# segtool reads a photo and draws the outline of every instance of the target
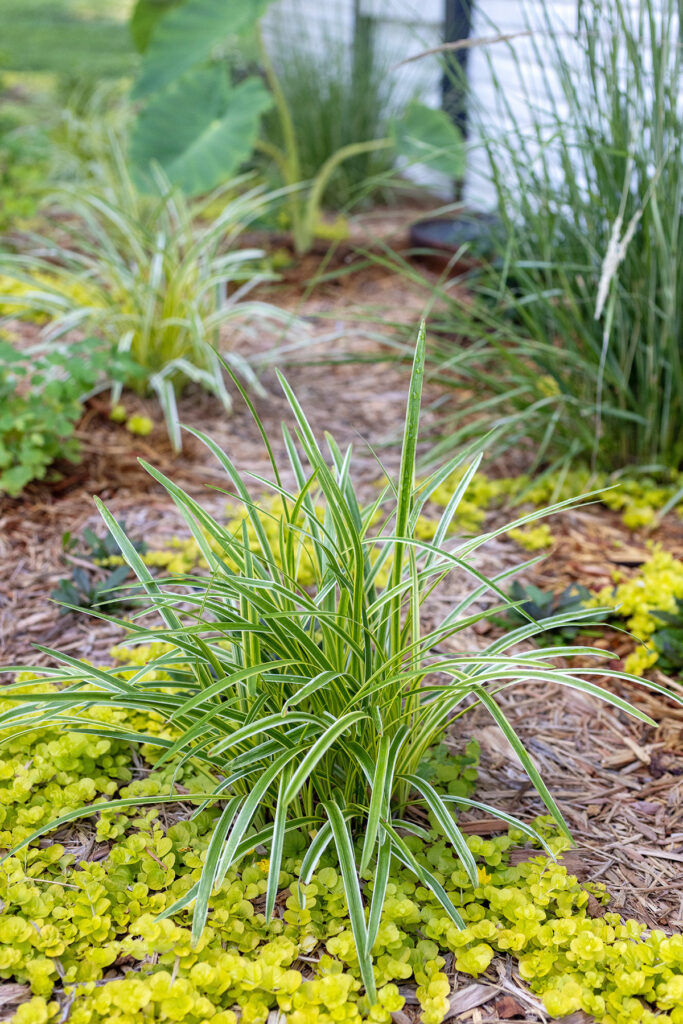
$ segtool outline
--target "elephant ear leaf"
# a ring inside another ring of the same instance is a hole
[[[151,165],[158,164],[170,182],[190,196],[206,193],[235,173],[253,151],[261,115],[273,102],[261,80],[251,76],[232,89],[226,71],[217,64],[188,72],[152,98],[136,119],[130,143],[130,156],[135,169],[136,182],[142,189],[155,191]]]
[[[460,178],[465,172],[465,150],[462,135],[449,117],[443,110],[430,108],[416,101],[408,104],[403,113],[393,124],[392,129],[398,154],[412,163],[423,164],[433,170],[447,174],[453,178]]]
[[[178,6],[184,0],[137,0],[129,24],[130,33],[135,47],[140,53],[144,53],[147,49],[155,27],[160,18],[171,9]]]
[[[270,0],[188,0],[176,5],[167,5],[159,18],[154,12],[150,18],[151,8],[157,6],[154,0],[144,0],[144,7],[138,16],[138,26],[143,41],[148,30],[150,36],[140,74],[133,88],[133,98],[142,98],[158,92],[192,68],[207,61],[215,48],[231,37],[238,36],[255,27]]]

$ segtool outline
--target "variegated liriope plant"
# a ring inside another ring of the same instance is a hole
[[[222,361],[258,391],[258,365],[275,359],[281,350],[281,340],[296,319],[278,307],[251,297],[256,286],[276,276],[264,266],[265,251],[241,245],[241,236],[277,197],[244,176],[225,182],[198,201],[189,201],[156,169],[156,195],[143,195],[136,190],[121,145],[113,138],[108,155],[109,165],[97,169],[97,180],[83,184],[62,184],[53,195],[54,208],[66,213],[58,239],[28,233],[21,242],[24,252],[0,254],[0,314],[44,321],[40,339],[46,349],[82,330],[101,338],[130,369],[128,375],[115,374],[115,361],[102,369],[103,382],[112,386],[112,403],[118,402],[123,386],[158,399],[174,450],[182,448],[177,398],[191,380],[212,393],[228,413],[231,397],[225,383]],[[243,340],[258,327],[260,340],[269,335],[272,342],[264,356],[246,355]]]
[[[448,528],[479,462],[476,457],[462,475],[430,541],[416,539],[416,523],[431,494],[464,460],[455,458],[418,485],[415,467],[425,350],[424,327],[417,342],[408,399],[399,477],[367,508],[359,504],[351,477],[352,451],[342,451],[329,436],[325,455],[287,381],[280,377],[296,428],[282,428],[294,490],[288,489],[266,432],[252,407],[272,464],[272,479],[254,478],[282,500],[276,543],[257,504],[236,464],[205,435],[193,431],[219,461],[247,514],[241,529],[229,532],[169,478],[147,465],[150,475],[165,487],[202,549],[210,572],[155,580],[119,524],[100,502],[98,508],[144,591],[144,607],[159,614],[158,629],[129,623],[135,641],[164,641],[165,653],[120,675],[51,651],[60,667],[43,673],[64,685],[59,693],[16,693],[16,706],[0,717],[0,728],[33,729],[61,717],[65,727],[110,736],[113,727],[76,717],[82,707],[113,706],[159,714],[176,730],[171,738],[119,731],[129,742],[162,746],[161,760],[191,760],[206,774],[206,790],[182,797],[218,809],[200,880],[163,915],[173,914],[193,905],[193,934],[199,939],[209,914],[211,894],[233,864],[258,847],[266,847],[269,865],[265,912],[273,915],[286,834],[296,829],[306,834],[307,846],[301,865],[301,882],[309,881],[326,848],[337,854],[364,985],[372,1003],[376,990],[371,960],[393,859],[411,870],[457,924],[463,924],[441,883],[406,841],[406,834],[429,838],[412,813],[417,806],[430,813],[476,885],[477,867],[453,814],[454,807],[477,807],[512,823],[512,817],[478,801],[441,795],[420,771],[427,751],[470,707],[482,704],[511,745],[548,810],[566,832],[563,816],[497,698],[517,682],[551,682],[581,690],[652,725],[648,716],[593,681],[605,668],[572,666],[575,655],[605,657],[605,651],[584,647],[550,647],[515,653],[514,648],[549,627],[589,620],[594,609],[527,624],[489,642],[484,649],[444,654],[445,641],[511,603],[500,588],[511,568],[487,579],[475,567],[472,556],[488,540],[511,527],[445,545]],[[455,572],[472,584],[436,625],[423,629],[422,612],[425,601]],[[34,833],[30,840],[81,815],[142,803],[139,797],[95,805],[66,815]],[[301,560],[308,559],[314,584],[298,583]],[[513,523],[520,526],[547,513],[537,510]],[[482,611],[481,598],[491,592],[498,600]],[[176,793],[147,802],[178,801]],[[514,824],[539,839],[528,825]]]

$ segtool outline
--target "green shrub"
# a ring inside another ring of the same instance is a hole
[[[133,111],[128,97],[129,87],[127,80],[109,79],[87,80],[77,79],[73,81],[62,81],[54,99],[57,109],[53,117],[50,132],[50,180],[56,183],[73,182],[84,188],[90,189],[108,185],[113,193],[119,192],[119,154],[125,151]]]
[[[536,81],[528,86],[523,114],[511,105],[508,81],[494,79],[495,98],[512,127],[493,136],[473,96],[473,116],[481,126],[503,229],[492,262],[467,277],[474,301],[462,304],[441,291],[450,304],[437,363],[458,387],[467,389],[468,411],[506,421],[505,441],[526,440],[538,460],[560,458],[568,462],[583,457],[607,471],[630,465],[680,467],[683,463],[683,321],[683,120],[678,0],[647,0],[635,5],[625,0],[587,0],[579,5],[578,32],[570,43],[552,27],[548,0],[539,6],[541,26],[530,38],[542,74],[558,73],[560,96]],[[483,391],[481,403],[471,401],[472,386]]]
[[[220,329],[230,322],[248,332],[250,320],[263,328],[265,321],[289,325],[292,316],[264,303],[245,300],[251,289],[271,275],[263,269],[263,251],[237,247],[240,232],[263,210],[266,199],[262,188],[246,189],[242,178],[206,198],[206,205],[222,197],[225,207],[218,217],[198,227],[195,219],[204,204],[190,204],[158,178],[163,195],[141,197],[134,187],[120,152],[116,156],[117,173],[105,187],[88,189],[77,184],[61,186],[55,200],[67,215],[59,238],[27,236],[28,254],[7,255],[0,262],[0,271],[15,281],[16,302],[11,312],[50,319],[43,333],[47,343],[80,329],[96,332],[141,369],[121,382],[142,393],[157,394],[174,447],[181,447],[175,395],[192,379],[213,392],[227,410],[231,405],[216,349],[221,349],[224,358],[254,386],[258,379],[245,356],[220,339]],[[13,303],[13,295],[0,295],[0,302]],[[113,391],[117,402],[121,383]]]
[[[116,378],[130,371],[127,360],[109,352],[98,339],[89,339],[82,342],[59,346],[48,352],[20,351],[8,342],[0,340],[0,491],[15,497],[31,480],[44,479],[51,464],[58,458],[77,460],[80,448],[77,439],[73,436],[75,427],[82,414],[82,403],[88,392],[93,391],[105,372],[109,378]]]
[[[660,624],[652,636],[651,643],[658,655],[657,662],[659,668],[670,675],[679,676],[683,667],[683,600],[679,598],[676,602],[676,608],[674,612],[656,611],[652,614]]]
[[[0,230],[7,231],[34,217],[39,205],[39,188],[43,181],[47,166],[45,158],[38,158],[19,142],[17,137],[0,139]]]
[[[296,438],[284,427],[289,466],[277,464],[262,424],[256,419],[272,461],[271,490],[283,500],[276,543],[270,544],[262,513],[232,461],[206,436],[193,430],[220,462],[249,516],[239,531],[225,529],[160,471],[147,467],[176,503],[206,558],[210,573],[155,580],[112,515],[98,502],[102,515],[163,623],[151,631],[131,623],[134,641],[168,645],[122,673],[102,670],[57,653],[56,679],[68,685],[59,693],[4,692],[17,705],[0,723],[36,728],[62,711],[74,729],[79,728],[71,713],[81,707],[125,707],[153,714],[177,731],[177,738],[125,732],[128,739],[161,747],[160,765],[179,757],[207,775],[206,803],[224,802],[206,852],[200,878],[163,912],[167,917],[194,903],[193,932],[196,942],[203,934],[211,894],[238,860],[261,843],[268,848],[269,866],[265,900],[266,919],[273,917],[286,836],[304,830],[310,838],[301,863],[300,880],[306,886],[326,849],[335,850],[350,920],[346,959],[353,954],[371,1003],[376,995],[371,953],[379,933],[392,859],[404,865],[457,929],[464,921],[435,874],[416,855],[405,834],[425,835],[406,815],[413,804],[423,805],[474,886],[479,879],[475,860],[451,813],[451,805],[471,805],[510,818],[461,794],[441,796],[420,771],[426,755],[453,721],[474,704],[483,705],[512,746],[550,813],[566,832],[561,813],[495,696],[501,689],[534,679],[581,689],[653,725],[649,717],[592,681],[606,669],[573,667],[572,654],[605,656],[605,652],[583,647],[539,649],[520,655],[514,646],[547,628],[590,619],[590,610],[525,624],[476,652],[442,654],[447,639],[509,604],[498,584],[515,570],[503,570],[491,581],[478,572],[472,556],[484,542],[509,527],[462,542],[451,552],[442,546],[450,521],[478,463],[469,466],[441,517],[432,543],[415,538],[415,523],[430,494],[463,460],[453,460],[427,481],[415,485],[415,460],[425,353],[424,327],[416,345],[399,476],[368,509],[359,506],[351,479],[351,450],[342,453],[330,437],[326,459],[289,384],[280,378],[294,420]],[[426,631],[421,624],[422,605],[454,570],[471,580],[471,589]],[[369,871],[375,882],[366,918],[359,877]],[[490,590],[502,604],[489,610],[477,609],[475,602]],[[312,585],[298,584],[299,562],[308,558]],[[285,471],[296,481],[296,495],[283,485]],[[521,525],[545,514],[535,511],[512,525]],[[219,546],[218,554],[205,538],[206,532]],[[252,550],[250,529],[260,548]]]
[[[56,76],[86,78],[130,75],[134,69],[134,52],[127,33],[124,19],[125,5],[115,0],[49,0],[0,0],[0,18],[4,26],[2,42],[2,66],[12,71],[49,73]]]
[[[0,75],[0,232],[5,232],[34,217],[37,211],[40,197],[40,191],[48,171],[47,137],[41,123],[44,119],[43,100],[28,94],[15,103],[8,98],[11,94],[8,83]]]

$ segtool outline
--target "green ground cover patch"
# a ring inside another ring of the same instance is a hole
[[[134,763],[125,730],[146,728],[152,738],[169,730],[152,716],[100,709],[79,715],[82,728],[106,721],[113,731],[109,739],[53,727],[4,737],[0,764],[0,844],[6,849],[28,836],[38,824],[89,801],[129,798],[132,808],[101,812],[95,829],[77,825],[4,861],[0,868],[0,978],[25,984],[25,1000],[11,1019],[12,1024],[57,1024],[68,1007],[71,1024],[147,1024],[158,1021],[184,1021],[190,1024],[236,1024],[263,1024],[272,1008],[282,1010],[289,1024],[390,1024],[392,1013],[404,1005],[398,986],[414,986],[425,1024],[439,1024],[447,1012],[450,987],[443,956],[452,951],[457,971],[475,976],[487,971],[496,953],[514,955],[522,975],[553,1017],[583,1009],[605,1024],[682,1024],[683,940],[607,912],[602,917],[589,914],[589,892],[603,905],[609,900],[602,886],[582,886],[560,865],[530,849],[530,860],[511,866],[508,852],[526,840],[518,829],[488,840],[473,835],[466,840],[478,866],[478,884],[473,885],[450,845],[430,830],[406,837],[406,844],[437,879],[462,914],[466,927],[460,931],[427,888],[395,860],[385,895],[383,920],[373,947],[378,1000],[371,1007],[363,990],[341,876],[333,856],[325,856],[306,885],[296,883],[308,837],[298,833],[288,836],[279,878],[277,912],[269,923],[263,913],[269,861],[258,847],[227,875],[211,899],[207,928],[193,945],[188,910],[157,920],[200,876],[217,813],[186,796],[201,788],[201,779],[189,764],[154,769],[155,747],[144,747],[145,762]],[[471,792],[476,749],[459,758],[439,747],[423,769],[440,791]],[[569,844],[540,819],[536,822],[557,854]],[[153,650],[113,650],[118,660],[148,660]],[[367,901],[375,885],[371,870],[361,876]],[[145,800],[157,800],[157,806],[140,809]]]

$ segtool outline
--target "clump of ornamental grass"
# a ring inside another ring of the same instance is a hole
[[[63,183],[53,197],[55,207],[63,213],[58,238],[26,234],[21,254],[6,254],[0,264],[5,294],[0,295],[12,315],[44,320],[43,339],[46,344],[80,329],[99,336],[130,357],[140,370],[122,383],[144,394],[156,395],[162,407],[171,442],[179,450],[181,439],[176,397],[191,380],[215,394],[227,412],[231,403],[218,353],[252,388],[259,385],[254,367],[235,341],[220,338],[221,329],[232,323],[244,336],[253,326],[278,325],[279,333],[292,317],[272,305],[250,299],[251,290],[274,275],[264,266],[265,251],[239,246],[240,235],[266,208],[270,199],[261,186],[252,187],[247,178],[234,179],[198,202],[187,201],[158,171],[156,195],[143,197],[134,186],[121,151],[112,141],[109,172],[85,185]],[[201,224],[202,211],[222,206],[220,214]],[[118,401],[122,384],[113,381],[113,401]]]
[[[128,622],[134,642],[168,644],[145,665],[109,672],[53,651],[60,666],[42,675],[64,687],[57,693],[26,692],[25,682],[3,691],[17,706],[0,716],[0,726],[34,730],[61,720],[63,727],[160,747],[158,764],[189,764],[206,777],[206,788],[185,798],[220,807],[199,878],[162,916],[167,917],[193,904],[193,936],[198,942],[207,920],[211,893],[245,854],[264,847],[269,861],[264,913],[273,916],[287,833],[304,833],[306,847],[299,876],[303,886],[311,879],[325,851],[337,858],[363,982],[371,1003],[377,994],[371,954],[380,924],[393,862],[410,871],[458,928],[464,924],[459,913],[414,843],[429,837],[412,813],[416,806],[426,810],[476,886],[477,864],[453,814],[454,807],[473,806],[494,814],[542,842],[532,828],[477,800],[437,793],[423,770],[425,755],[470,707],[483,705],[510,744],[548,810],[565,834],[563,816],[501,705],[499,694],[518,683],[551,682],[583,691],[654,726],[648,716],[593,681],[605,667],[578,668],[571,661],[577,655],[605,658],[605,651],[584,647],[542,647],[519,655],[514,648],[550,627],[586,621],[596,612],[581,610],[523,624],[479,649],[447,654],[446,641],[470,626],[511,606],[499,584],[516,570],[506,568],[490,580],[477,570],[473,556],[486,540],[545,515],[537,510],[496,531],[444,547],[447,530],[479,462],[475,457],[458,482],[430,541],[415,538],[415,524],[431,493],[468,458],[454,459],[416,486],[415,467],[425,352],[424,327],[417,342],[408,399],[399,476],[368,508],[359,504],[351,476],[352,450],[342,451],[329,436],[325,454],[287,381],[279,376],[296,428],[282,427],[292,491],[246,392],[237,381],[261,431],[271,464],[271,480],[251,475],[282,500],[276,541],[263,522],[274,513],[259,508],[232,459],[200,431],[191,431],[217,458],[249,519],[233,532],[220,525],[188,494],[150,465],[146,470],[167,490],[202,550],[209,574],[155,579],[112,514],[98,501],[100,512],[144,591],[143,608],[160,616],[158,629]],[[94,721],[85,726],[75,713],[97,707],[134,709],[174,727],[175,738]],[[423,627],[422,606],[454,572],[471,583],[436,625]],[[79,816],[145,802],[136,797],[83,808],[40,828],[21,844]],[[309,559],[312,585],[298,583],[300,559]],[[372,879],[371,894],[365,903],[361,879]],[[494,594],[493,608],[482,611],[480,598]]]
[[[490,237],[491,259],[434,291],[447,307],[442,319],[443,340],[435,354],[436,368],[467,402],[466,424],[459,414],[444,422],[445,447],[458,446],[473,426],[504,422],[504,444],[526,443],[539,465],[558,462],[565,468],[581,460],[608,472],[628,466],[680,469],[683,464],[683,351],[683,106],[680,101],[683,70],[679,0],[585,0],[577,5],[576,31],[557,30],[557,4],[542,0],[520,7],[528,28],[524,57],[516,39],[501,42],[508,52],[498,71],[493,50],[487,53],[492,91],[468,97],[472,133],[483,147],[501,229]],[[458,284],[466,284],[470,301],[461,303]],[[410,269],[396,257],[393,263],[407,274]],[[483,396],[474,404],[470,398],[473,388]],[[504,125],[492,123],[492,111]]]
[[[405,88],[400,88],[395,69],[396,58],[380,47],[365,21],[357,30],[351,57],[341,24],[322,32],[322,37],[313,32],[303,11],[299,9],[297,18],[292,21],[290,13],[274,11],[269,31],[286,41],[280,55],[274,54],[274,68],[284,100],[289,110],[292,130],[296,138],[298,173],[301,181],[313,181],[323,167],[341,151],[367,140],[383,140],[390,134],[390,121],[412,97]],[[336,166],[320,197],[326,208],[337,211],[347,209],[360,201],[387,200],[400,185],[394,147],[378,145],[376,149],[362,148]],[[262,143],[283,149],[283,120],[266,111],[262,124]],[[264,148],[265,155],[270,156],[269,148]]]

